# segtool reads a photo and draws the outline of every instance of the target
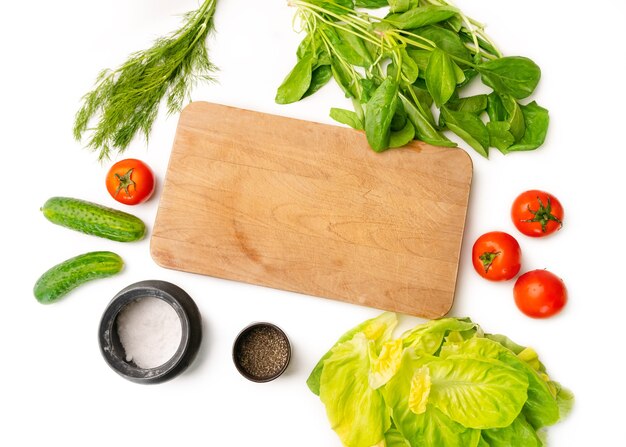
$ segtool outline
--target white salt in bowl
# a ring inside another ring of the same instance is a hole
[[[120,291],[107,306],[101,319],[99,331],[99,340],[101,352],[108,365],[121,376],[136,383],[151,384],[161,383],[171,379],[182,373],[195,359],[202,340],[202,328],[201,315],[193,299],[181,288],[171,283],[158,280],[148,280],[132,284]]]

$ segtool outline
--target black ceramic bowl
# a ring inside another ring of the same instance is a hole
[[[160,383],[171,379],[181,373],[192,363],[196,356],[202,340],[202,327],[201,316],[193,299],[181,288],[171,283],[157,280],[148,280],[132,284],[122,290],[114,297],[105,310],[100,323],[99,334],[99,340],[101,352],[105,360],[111,368],[123,377],[134,382],[146,384]],[[169,360],[160,366],[148,369],[140,368],[134,362],[125,360],[126,355],[117,331],[117,317],[127,305],[144,298],[158,298],[171,305],[180,319],[181,327],[181,340],[177,350]]]
[[[239,333],[233,345],[233,362],[241,375],[254,382],[269,382],[280,376],[286,370],[291,358],[291,347],[288,337],[279,327],[271,323],[261,322],[249,325]]]

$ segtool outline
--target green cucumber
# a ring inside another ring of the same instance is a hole
[[[121,211],[78,199],[63,197],[53,197],[46,201],[41,209],[45,217],[53,223],[84,233],[122,242],[130,242],[142,239],[146,232],[146,225],[137,217]]]
[[[96,251],[83,254],[69,259],[53,267],[44,273],[36,282],[33,290],[36,298],[40,303],[45,304],[53,303],[64,296],[72,290],[85,282],[95,279],[108,277],[119,273],[122,269],[124,265],[122,258],[118,255],[112,252],[106,251]]]

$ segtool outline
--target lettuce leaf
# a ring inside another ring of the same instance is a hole
[[[393,340],[392,333],[398,323],[394,314],[384,313],[357,326],[344,334],[316,365],[307,382],[312,391],[318,395],[326,407],[328,419],[346,447],[413,447],[434,446],[457,447],[541,447],[545,441],[543,428],[563,419],[571,409],[574,401],[573,394],[549,377],[535,350],[520,345],[501,335],[485,334],[479,326],[468,319],[444,318],[419,325]]]
[[[466,342],[468,350],[474,351],[479,356],[498,359],[526,373],[529,382],[528,397],[524,407],[524,413],[529,423],[536,429],[554,424],[560,419],[561,413],[556,397],[557,393],[555,383],[551,382],[545,372],[545,367],[535,356],[535,360],[530,362],[523,359],[522,353],[528,352],[529,349],[515,344],[515,351],[511,351],[503,345],[490,339],[473,339]],[[511,347],[510,339],[507,343]]]
[[[505,427],[511,424],[520,413],[527,399],[528,380],[525,374],[497,360],[484,360],[471,357],[450,357],[445,359],[438,358],[428,363],[432,383],[430,392],[429,401],[450,418],[466,427],[478,429],[500,427]]]
[[[385,433],[391,426],[390,415],[380,392],[371,388],[368,379],[370,367],[368,351],[369,341],[363,332],[359,332],[348,341],[337,345],[325,362],[320,377],[320,399],[325,404],[328,418],[332,428],[339,436],[343,444],[348,447],[371,447],[383,440]]]
[[[396,373],[401,363],[403,348],[401,339],[385,342],[380,349],[380,354],[377,353],[376,344],[374,341],[370,341],[369,346],[370,369],[369,378],[369,384],[374,389],[378,389],[389,381]]]
[[[412,348],[416,351],[431,355],[436,353],[440,348],[446,335],[452,331],[473,334],[476,330],[477,325],[469,320],[462,320],[454,318],[442,318],[444,319],[434,320],[425,324],[417,326],[410,330],[405,332],[401,337],[405,348]]]
[[[332,354],[334,348],[340,344],[350,340],[358,333],[363,333],[367,339],[375,341],[378,346],[391,338],[391,335],[398,323],[396,313],[385,312],[375,318],[367,320],[342,335],[336,343],[317,363],[306,382],[310,390],[316,395],[320,395],[320,379],[325,362]]]
[[[518,416],[511,425],[502,428],[483,430],[481,434],[483,440],[491,447],[509,447],[517,445],[527,447],[542,447],[543,444],[532,425],[527,422],[523,415]]]
[[[401,366],[396,374],[381,390],[386,403],[392,410],[393,421],[398,430],[408,441],[411,446],[476,447],[480,437],[480,431],[467,428],[454,421],[432,405],[427,405],[424,411],[418,414],[411,409],[410,400],[418,398],[411,395],[411,390],[414,385],[416,376],[425,368],[424,364],[429,362],[431,358],[419,357],[411,350],[406,350],[403,356]]]
[[[392,427],[392,428],[388,430],[385,434],[385,442],[384,447],[412,447],[408,441],[396,428]]]
[[[568,416],[572,409],[575,401],[574,394],[568,389],[564,387],[558,382],[552,382],[555,386],[557,390],[556,400],[559,408],[560,418],[562,419]]]

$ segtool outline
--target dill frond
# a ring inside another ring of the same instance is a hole
[[[191,91],[198,81],[214,82],[213,73],[218,69],[210,62],[206,45],[206,38],[213,29],[213,18],[217,0],[205,0],[199,9],[185,14],[183,26],[171,35],[157,39],[151,48],[131,54],[126,62],[115,70],[103,70],[97,77],[93,90],[83,96],[81,107],[75,117],[73,133],[76,140],[80,141],[89,133],[87,147],[96,152],[100,160],[109,158],[112,151],[123,152],[139,132],[143,134],[147,141],[161,104],[164,98],[168,114],[178,113],[189,99]]]

